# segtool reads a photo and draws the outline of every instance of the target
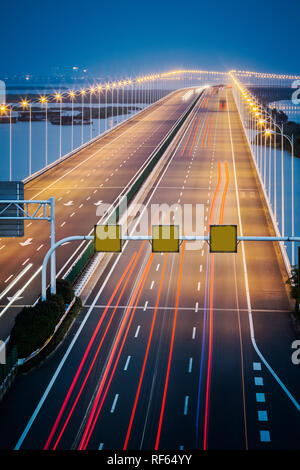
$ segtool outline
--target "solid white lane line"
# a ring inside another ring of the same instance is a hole
[[[111,410],[111,411],[109,412],[114,413],[116,406],[119,396],[119,394],[116,394],[112,405]]]
[[[139,325],[136,330],[134,337],[137,338],[140,330],[140,325]]]
[[[18,282],[21,278],[33,265],[32,263],[29,263],[16,277],[10,284],[10,285],[5,288],[0,295],[0,299],[4,297],[9,290]],[[14,275],[12,275],[7,279],[9,279]]]
[[[128,367],[131,357],[130,354],[127,358],[124,368],[124,371],[127,371]]]
[[[187,415],[188,409],[189,396],[187,394],[185,398],[184,409],[184,415]]]
[[[250,297],[250,293],[246,260],[244,242],[241,240],[242,255],[244,276],[246,296],[247,301],[248,313],[249,324],[250,330],[250,336],[253,347],[256,352],[264,364],[280,386],[292,402],[298,411],[300,412],[300,405],[277,375],[265,358],[258,347],[256,343],[253,320],[252,313],[252,309]],[[235,155],[232,135],[230,114],[229,111],[229,105],[227,108],[230,136],[232,156],[235,187],[237,206],[238,217],[240,232],[240,236],[243,236],[243,229],[241,217],[239,198],[237,180],[235,160]]]

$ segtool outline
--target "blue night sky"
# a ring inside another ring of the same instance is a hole
[[[155,72],[187,67],[215,70],[238,68],[270,72],[299,73],[299,34],[300,0],[248,0],[210,1],[172,0],[132,1],[50,0],[1,1],[0,7],[2,36],[0,70],[0,78],[14,74],[32,74],[49,75],[58,71],[64,73],[71,72],[72,66],[86,67],[91,75],[116,77],[125,75]]]

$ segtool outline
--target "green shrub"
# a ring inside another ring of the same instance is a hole
[[[68,280],[59,278],[56,282],[56,292],[57,294],[62,296],[65,304],[69,305],[70,304],[74,297],[74,291],[72,285]]]
[[[55,322],[41,311],[38,304],[37,306],[33,307],[24,308],[21,313],[17,316],[14,327],[11,332],[9,346],[12,347],[17,345],[18,349],[18,355],[20,358],[28,356],[34,351],[42,346],[49,337],[53,334],[55,327]],[[17,317],[21,314],[21,318]]]
[[[17,345],[18,349],[18,356],[21,358],[26,357],[36,350],[40,348],[53,333],[56,325],[59,321],[65,311],[65,303],[62,295],[58,294],[54,295],[48,295],[46,302],[38,302],[34,307],[24,307],[16,317],[14,326],[11,332],[9,346],[13,346]]]
[[[64,301],[65,304],[69,305],[73,299],[74,297],[74,291],[72,285],[68,280],[60,278],[59,277],[56,281],[56,295],[58,295],[62,297]],[[47,293],[47,299],[51,297],[55,297],[50,293],[50,288],[48,288]]]

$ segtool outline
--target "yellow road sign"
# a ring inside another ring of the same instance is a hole
[[[110,225],[106,224],[104,225],[94,225],[94,232],[95,252],[121,252],[122,250],[121,225]]]
[[[179,225],[152,225],[152,252],[179,252]]]
[[[210,253],[237,253],[237,225],[210,225]]]

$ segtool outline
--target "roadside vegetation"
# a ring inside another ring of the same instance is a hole
[[[67,280],[57,279],[57,293],[52,296],[48,290],[47,294],[47,298],[45,302],[39,301],[36,305],[29,307],[24,307],[17,316],[10,335],[9,348],[17,346],[19,358],[25,358],[42,347],[49,338],[51,339],[45,349],[51,344],[53,349],[53,341],[56,336],[56,345],[58,333],[62,329],[66,330],[73,319],[74,312],[79,313],[81,306],[80,299],[77,299],[59,329],[52,338],[51,337],[54,333],[56,326],[61,319],[65,312],[67,307],[72,301],[74,297],[74,292],[72,286]],[[39,357],[41,353],[36,357]]]

